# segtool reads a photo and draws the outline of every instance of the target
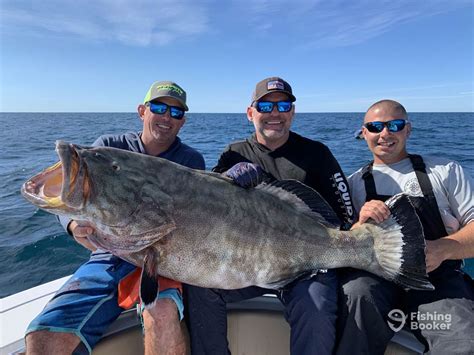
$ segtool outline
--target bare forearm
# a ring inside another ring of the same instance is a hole
[[[428,272],[435,270],[444,260],[456,260],[474,257],[474,222],[471,222],[462,228],[457,232],[445,237],[435,240],[426,240],[426,263]]]
[[[455,233],[447,236],[441,239],[445,244],[446,255],[446,259],[454,260],[459,259],[474,258],[474,221],[465,226]]]

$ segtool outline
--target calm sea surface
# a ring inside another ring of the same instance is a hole
[[[37,209],[20,196],[20,187],[25,180],[58,160],[54,150],[54,142],[59,139],[81,144],[91,144],[99,135],[108,133],[112,134],[141,130],[141,122],[135,113],[0,113],[0,298],[72,273],[87,258],[89,253],[64,232],[54,216]],[[411,117],[413,128],[408,151],[424,154],[434,154],[459,161],[470,174],[474,177],[474,113],[412,113]],[[327,144],[338,160],[347,176],[371,159],[364,141],[353,139],[353,132],[360,126],[363,114],[359,113],[301,113],[296,115],[293,128],[296,132]],[[244,114],[189,114],[188,119],[180,134],[183,141],[199,150],[205,156],[207,169],[213,168],[219,154],[229,142],[247,137],[253,131]],[[474,276],[474,260],[469,260],[466,267]]]

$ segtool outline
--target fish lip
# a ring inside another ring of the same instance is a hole
[[[73,145],[59,140],[56,144],[56,151],[59,157],[59,162],[49,167],[27,180],[21,187],[21,194],[28,200],[39,207],[48,210],[71,210],[75,208],[68,203],[68,197],[74,192],[78,173],[81,162],[80,156]]]
[[[63,173],[61,162],[58,162],[27,180],[21,187],[21,194],[28,200],[39,207],[48,210],[60,208],[64,206],[64,205],[60,192],[62,188]]]
[[[89,178],[87,172],[87,167],[80,153],[82,148],[73,144],[62,141],[56,141],[56,151],[60,159],[62,166],[63,182],[61,192],[61,200],[70,208],[75,209],[79,209],[84,206],[86,200],[89,194]]]

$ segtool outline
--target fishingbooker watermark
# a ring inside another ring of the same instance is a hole
[[[452,315],[449,313],[427,312],[421,312],[419,311],[406,314],[401,310],[397,309],[393,309],[388,314],[388,318],[387,322],[389,326],[394,332],[398,332],[406,325],[411,330],[451,330]]]

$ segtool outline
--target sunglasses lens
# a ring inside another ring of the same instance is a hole
[[[277,103],[278,111],[281,112],[289,112],[291,110],[292,106],[291,102],[287,101],[281,101]]]
[[[372,133],[378,133],[382,132],[385,126],[387,127],[390,132],[394,133],[403,130],[406,124],[406,120],[402,119],[397,119],[386,122],[382,122],[378,121],[370,122],[366,123],[365,126],[368,131]]]
[[[379,133],[383,130],[384,126],[383,122],[369,122],[365,124],[365,126],[369,132],[374,133]]]
[[[150,111],[155,114],[165,114],[168,109],[169,106],[170,110],[170,115],[172,118],[180,120],[184,117],[184,110],[181,109],[177,107],[171,106],[166,105],[168,104],[160,103],[156,103],[151,102],[149,103],[150,109]]]
[[[273,109],[273,103],[271,102],[266,102],[260,101],[262,102],[257,102],[257,107],[256,107],[258,112],[264,113],[268,113],[272,111]]]
[[[398,132],[404,129],[406,122],[407,121],[400,119],[396,119],[398,120],[393,120],[386,123],[387,126],[390,132]]]
[[[150,102],[150,111],[155,114],[164,114],[166,111],[168,107],[167,105],[159,103],[154,103]]]
[[[178,119],[182,119],[184,116],[184,111],[176,107],[170,107],[170,114],[172,118]]]

